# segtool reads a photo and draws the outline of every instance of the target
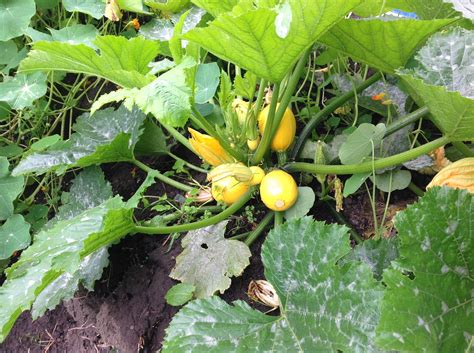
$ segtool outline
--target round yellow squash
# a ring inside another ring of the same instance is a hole
[[[229,176],[212,183],[211,192],[213,197],[216,201],[224,203],[228,205],[232,204],[241,198],[249,189],[249,183],[240,181],[235,178],[231,176]]]
[[[291,109],[287,108],[281,120],[278,128],[271,143],[271,150],[278,152],[284,152],[290,147],[294,140],[296,131],[296,122],[295,117]],[[258,124],[261,135],[263,135],[270,108],[270,105],[267,105],[260,113],[258,119]],[[278,110],[278,103],[276,110]]]
[[[270,209],[277,211],[283,211],[288,209],[294,205],[298,197],[298,190],[296,182],[291,175],[281,170],[275,170],[265,175],[260,185],[260,197],[264,204]]]

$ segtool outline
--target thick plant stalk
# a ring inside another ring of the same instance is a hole
[[[216,215],[206,219],[191,223],[177,225],[173,226],[153,227],[144,226],[136,225],[134,228],[133,233],[138,233],[154,235],[176,233],[185,232],[213,225],[225,220],[236,212],[246,204],[251,198],[252,194],[252,189],[244,195],[236,202],[226,209],[220,213]]]
[[[368,87],[379,80],[383,76],[380,72],[375,74],[354,89],[334,99],[322,110],[315,115],[306,125],[299,136],[291,152],[290,157],[291,159],[295,159],[298,155],[308,137],[317,124],[327,117],[328,115],[354,97],[354,92],[360,93]]]
[[[370,161],[358,164],[344,165],[321,165],[308,163],[296,162],[287,164],[285,169],[290,172],[303,172],[315,174],[331,174],[344,175],[370,172],[374,170],[386,168],[398,165],[421,156],[449,143],[451,141],[446,137],[441,137],[431,142],[405,152],[373,161]]]
[[[406,126],[417,121],[421,118],[425,116],[429,113],[429,109],[426,107],[422,107],[408,114],[400,119],[394,123],[393,123],[388,126],[386,131],[384,137],[386,137],[392,134]]]
[[[260,222],[256,229],[254,230],[250,233],[245,241],[246,246],[251,246],[253,243],[271,222],[275,214],[274,212],[269,212]]]

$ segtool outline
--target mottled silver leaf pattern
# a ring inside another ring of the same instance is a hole
[[[265,268],[266,279],[274,286],[282,302],[281,316],[270,316],[250,308],[245,302],[237,301],[230,305],[218,297],[196,300],[189,303],[175,316],[167,331],[163,349],[165,353],[202,352],[317,352],[374,352],[378,350],[372,345],[382,292],[367,265],[358,263],[339,266],[335,263],[350,251],[348,231],[345,227],[317,222],[308,217],[290,221],[271,231],[262,247],[262,258]]]

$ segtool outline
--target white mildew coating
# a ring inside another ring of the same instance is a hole
[[[472,309],[474,297],[474,261],[472,255],[474,251],[474,197],[466,191],[443,188],[433,188],[418,202],[396,216],[396,224],[401,245],[399,249],[400,255],[397,261],[397,269],[384,271],[384,281],[387,286],[384,297],[377,339],[378,344],[384,349],[406,352],[445,352],[466,351],[474,332],[473,326],[474,316]],[[408,277],[404,273],[412,273],[413,278]]]
[[[163,352],[294,352],[373,352],[378,350],[372,345],[381,295],[381,288],[374,279],[368,266],[358,263],[349,264],[343,271],[335,262],[350,251],[347,228],[335,225],[326,225],[306,217],[284,223],[278,230],[272,230],[262,248],[262,258],[265,268],[265,277],[275,288],[282,302],[281,316],[274,317],[252,309],[245,302],[237,301],[229,305],[216,296],[191,302],[176,315],[167,331]]]

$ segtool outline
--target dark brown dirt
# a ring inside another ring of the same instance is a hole
[[[33,322],[28,312],[22,314],[16,323],[7,339],[0,347],[0,353],[35,352],[81,353],[118,351],[122,353],[143,352],[156,352],[160,347],[165,334],[165,329],[178,309],[166,304],[164,296],[169,288],[176,283],[168,277],[175,262],[175,258],[180,251],[179,242],[175,242],[170,251],[165,236],[152,236],[136,235],[127,237],[119,244],[112,246],[110,250],[110,265],[104,272],[102,279],[98,281],[94,292],[79,291],[73,299],[48,312],[41,318]],[[251,246],[252,254],[251,263],[241,277],[233,279],[232,286],[222,296],[226,301],[245,300],[253,307],[266,312],[266,307],[250,301],[246,293],[249,282],[253,279],[264,279],[263,268],[260,257],[260,249],[265,237],[261,237]],[[115,193],[119,193],[126,199],[131,196],[146,176],[127,164],[115,164],[104,167],[107,179],[111,181]],[[359,233],[367,231],[372,225],[372,216],[365,192],[346,200],[344,214]],[[311,212],[316,219],[328,222],[335,222],[326,204],[318,202]],[[157,183],[146,194],[161,195],[166,192],[171,199],[178,194]],[[413,195],[406,193],[395,193],[392,200],[396,203],[408,199],[413,199]],[[160,165],[165,171],[170,165],[156,163],[154,159],[146,163],[156,166]],[[139,218],[151,215],[139,214]]]

